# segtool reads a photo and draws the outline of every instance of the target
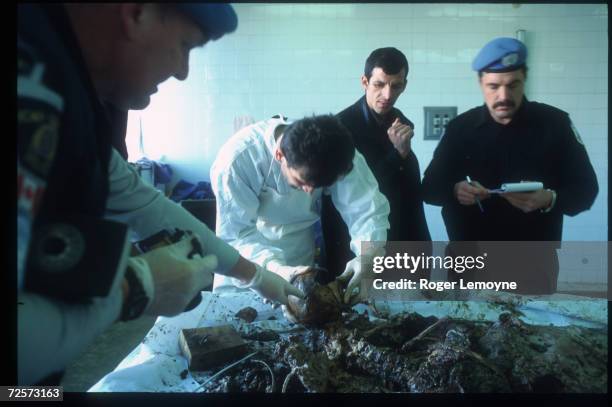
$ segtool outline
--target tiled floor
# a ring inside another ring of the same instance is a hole
[[[62,383],[65,392],[85,392],[105,375],[113,370],[120,362],[126,356],[139,344],[153,325],[155,317],[143,317],[131,322],[118,322],[103,334],[73,363],[67,367]]]

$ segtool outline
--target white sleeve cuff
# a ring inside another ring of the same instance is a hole
[[[235,285],[239,288],[250,288],[258,286],[260,284],[263,277],[262,272],[262,267],[256,264],[254,264],[256,269],[255,275],[253,277],[248,283],[242,283],[239,279],[235,278],[232,278],[234,285]]]

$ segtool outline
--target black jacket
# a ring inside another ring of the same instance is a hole
[[[432,160],[424,175],[423,182],[424,200],[428,203],[442,206],[442,213],[450,240],[521,241],[561,241],[563,215],[573,216],[591,207],[598,192],[596,176],[583,144],[567,113],[551,106],[524,99],[522,105],[511,122],[506,125],[499,124],[492,119],[485,105],[467,111],[450,122],[444,136],[436,149]],[[522,180],[541,181],[545,187],[556,191],[557,199],[553,210],[548,213],[536,211],[527,214],[512,206],[500,196],[494,196],[482,202],[484,213],[476,205],[468,206],[460,205],[453,194],[454,184],[465,179],[467,175],[487,188],[498,188],[502,183],[517,182]]]
[[[423,206],[419,165],[415,154],[411,151],[407,159],[403,160],[388,138],[387,129],[398,116],[401,122],[413,127],[413,123],[409,120],[396,108],[389,114],[385,123],[380,126],[371,114],[364,96],[355,103],[337,115],[351,133],[357,150],[363,155],[378,182],[380,191],[388,198],[390,206],[388,241],[431,241],[425,217]],[[352,257],[348,248],[349,238],[346,227],[332,205],[324,200],[323,205],[322,220],[323,232],[326,243],[326,255],[334,259],[340,253],[342,260],[337,263],[338,268],[343,260]]]

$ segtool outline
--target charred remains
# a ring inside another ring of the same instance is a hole
[[[205,385],[204,390],[211,392],[479,392],[585,392],[603,393],[607,391],[607,332],[598,330],[578,327],[531,326],[508,314],[502,314],[496,323],[446,318],[426,318],[414,313],[401,314],[384,320],[370,321],[366,315],[340,313],[336,320],[319,328],[304,329],[298,333],[281,334],[276,341],[251,341],[251,348],[259,352],[252,358],[230,369]]]
[[[285,310],[285,315],[290,321],[312,327],[317,326],[322,326],[327,323],[336,321],[340,319],[343,310],[346,310],[341,298],[338,282],[334,281],[327,284],[322,284],[322,269],[310,268],[305,272],[297,275],[292,278],[291,283],[301,290],[305,294],[305,298],[301,299],[293,296],[289,296],[289,302]]]

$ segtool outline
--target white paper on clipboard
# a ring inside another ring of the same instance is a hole
[[[543,183],[539,182],[521,182],[517,183],[503,183],[499,189],[495,189],[489,190],[489,193],[497,193],[520,192],[531,192],[543,189]]]

